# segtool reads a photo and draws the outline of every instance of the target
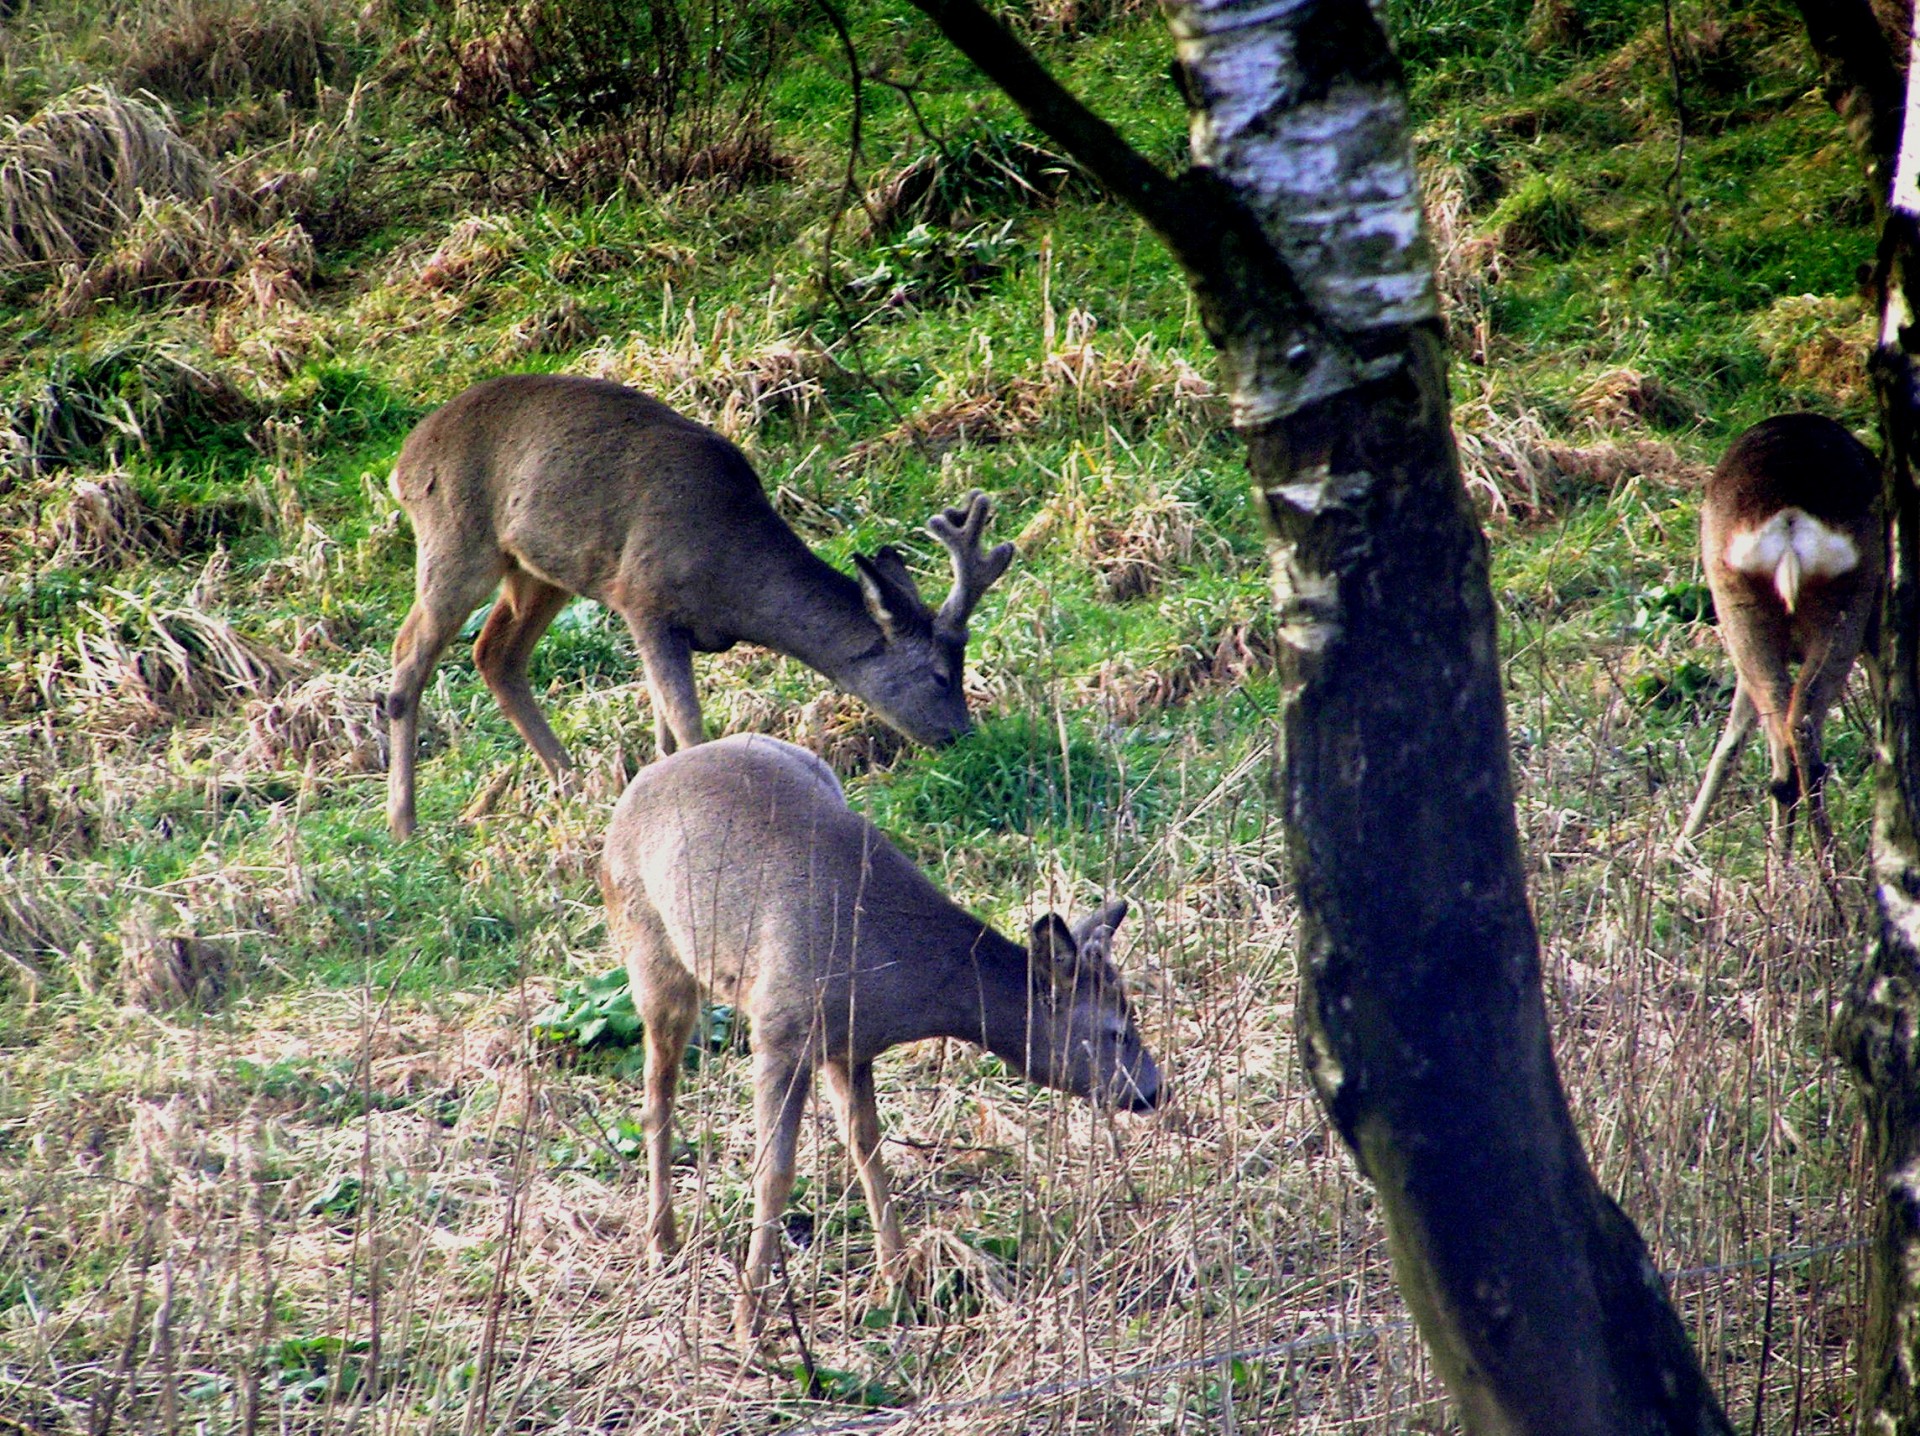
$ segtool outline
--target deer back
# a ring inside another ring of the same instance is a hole
[[[856,557],[857,581],[818,558],[776,513],[748,459],[726,438],[649,397],[617,384],[568,375],[514,375],[476,384],[421,422],[405,442],[394,470],[393,488],[414,522],[422,564],[470,565],[475,554],[610,606],[637,628],[664,627],[686,634],[692,648],[715,652],[747,640],[795,657],[869,703],[889,723],[915,741],[939,746],[970,729],[962,677],[968,616],[1011,559],[1011,544],[983,552],[979,537],[992,507],[982,494],[933,518],[928,527],[949,551],[956,575],[953,590],[938,612],[923,601],[897,550]]]
[[[819,561],[777,515],[749,461],[725,438],[646,395],[613,383],[567,376],[513,375],[475,385],[429,416],[408,437],[395,468],[394,486],[417,526],[454,531],[470,545],[491,545],[542,579],[621,611],[664,619],[716,641],[698,646],[722,648],[743,635],[743,570],[769,581],[809,582],[838,609],[837,617],[873,633],[854,581]]]
[[[895,1043],[939,1035],[969,1035],[945,988],[965,954],[977,954],[988,966],[1006,966],[1008,943],[949,900],[871,824],[848,808],[836,777],[815,755],[764,735],[735,735],[673,755],[640,770],[615,809],[605,848],[605,886],[615,906],[642,905],[656,917],[673,959],[719,1000],[743,1006],[766,1038],[816,1030],[827,1053],[866,1060]]]

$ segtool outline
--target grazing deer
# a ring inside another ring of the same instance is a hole
[[[1770,750],[1775,833],[1783,852],[1791,848],[1794,807],[1804,795],[1823,852],[1832,839],[1823,801],[1822,725],[1863,646],[1876,687],[1879,680],[1872,645],[1887,562],[1878,466],[1871,452],[1838,423],[1816,414],[1791,414],[1767,419],[1739,435],[1708,481],[1700,521],[1703,560],[1722,639],[1735,669],[1736,689],[1729,718],[1682,831],[1683,844],[1696,836],[1758,718]],[[1789,663],[1799,663],[1798,678],[1790,677]]]
[[[748,733],[685,750],[643,769],[629,784],[612,817],[599,876],[614,942],[624,954],[645,1032],[644,1122],[649,1150],[651,1248],[664,1256],[678,1246],[671,1190],[671,1119],[677,1076],[704,990],[750,1018],[756,1117],[755,1214],[736,1322],[743,1344],[755,1336],[773,1277],[784,1208],[792,1187],[799,1127],[816,1068],[821,1068],[869,1204],[883,1276],[892,1284],[903,1276],[904,1247],[881,1156],[872,1062],[888,1047],[946,1036],[978,1043],[1035,1082],[1137,1112],[1153,1108],[1163,1094],[1157,1064],[1142,1044],[1109,953],[1127,904],[1113,901],[1071,929],[1054,913],[1036,922],[1024,949],[953,903],[869,822],[849,810],[833,772],[811,753],[767,736]]]
[[[413,831],[418,705],[428,676],[466,617],[498,588],[499,593],[474,646],[475,663],[501,707],[558,783],[564,783],[571,761],[534,701],[527,666],[537,640],[573,594],[591,597],[620,613],[632,633],[647,673],[661,755],[704,738],[690,654],[752,641],[798,659],[869,703],[885,721],[914,741],[937,747],[969,731],[962,675],[968,618],[1013,557],[1010,543],[982,552],[980,539],[992,506],[981,492],[930,520],[927,528],[949,551],[956,581],[937,614],[924,603],[897,549],[856,556],[857,581],[819,560],[775,513],[753,468],[734,444],[649,397],[609,382],[567,376],[519,375],[478,383],[423,420],[409,435],[394,468],[392,486],[414,525],[417,553],[416,598],[394,644],[394,675],[385,706],[391,729],[388,820],[396,838]]]

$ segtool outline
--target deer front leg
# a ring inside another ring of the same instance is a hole
[[[905,1250],[896,1208],[891,1198],[889,1177],[880,1155],[881,1129],[877,1113],[872,1064],[831,1061],[823,1064],[828,1090],[865,1193],[876,1234],[876,1245],[881,1273],[890,1289],[897,1289],[905,1276]]]
[[[683,747],[693,747],[704,740],[704,730],[694,678],[690,643],[686,634],[670,626],[629,622],[647,677],[655,719],[657,755],[664,757]]]
[[[785,1206],[793,1188],[799,1128],[811,1082],[811,1069],[803,1062],[762,1050],[755,1052],[753,1077],[758,1143],[754,1177],[755,1212],[742,1288],[735,1310],[736,1337],[744,1348],[755,1343],[762,1330],[766,1304],[773,1291],[783,1231]]]
[[[389,726],[389,780],[388,813],[390,830],[395,839],[404,839],[416,829],[415,778],[419,705],[426,683],[443,652],[473,609],[485,600],[499,578],[499,564],[449,563],[424,550],[417,563],[416,598],[394,642],[392,676],[384,707]]]
[[[502,709],[563,792],[568,789],[572,763],[535,701],[527,671],[534,646],[572,595],[518,568],[507,571],[498,597],[476,641],[474,651],[475,664]]]

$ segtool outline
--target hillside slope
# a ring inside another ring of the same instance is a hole
[[[666,25],[674,7],[180,0],[138,10],[29,0],[0,28],[0,1205],[0,1417],[30,1430],[341,1430],[757,1430],[920,1398],[927,1428],[1060,1430],[1443,1429],[1445,1407],[1398,1307],[1370,1203],[1304,1092],[1291,1042],[1293,907],[1264,786],[1278,700],[1261,553],[1204,340],[1169,261],[896,3],[849,9],[864,109],[849,167],[853,91],[840,38],[812,7],[764,3]],[[1756,776],[1728,798],[1700,861],[1669,850],[1729,693],[1693,551],[1698,481],[1733,432],[1785,407],[1868,423],[1855,269],[1871,252],[1860,176],[1787,6],[1678,4],[1672,53],[1653,4],[1391,4],[1413,94],[1453,336],[1461,452],[1495,545],[1521,809],[1564,1072],[1597,1167],[1649,1237],[1728,1405],[1773,1431],[1847,1429],[1853,1280],[1844,1250],[1769,1268],[1764,1255],[1848,1242],[1860,1178],[1849,1088],[1821,1045],[1827,989],[1856,942],[1868,794],[1860,712],[1828,729],[1845,907],[1765,853]],[[719,1011],[682,1107],[689,1252],[658,1272],[643,1260],[631,1014],[612,982],[591,868],[610,803],[654,745],[645,687],[619,621],[586,603],[565,611],[533,660],[541,702],[583,773],[562,800],[455,646],[427,691],[420,834],[395,845],[383,817],[385,655],[412,593],[412,540],[386,479],[411,424],[478,378],[519,369],[602,375],[651,391],[743,445],[790,523],[833,564],[895,542],[931,592],[947,581],[925,517],[979,486],[1020,555],[977,615],[967,674],[979,732],[940,754],[906,749],[856,702],[796,664],[740,648],[699,665],[710,728],[778,732],[823,754],[864,810],[967,905],[1013,932],[1046,908],[1133,899],[1121,961],[1180,1100],[1162,1119],[1106,1122],[955,1044],[911,1049],[886,1064],[882,1107],[922,1282],[911,1312],[878,1300],[866,1214],[832,1137],[810,1138],[791,1227],[797,1369],[741,1370],[725,1333],[751,1168],[745,1060]],[[1185,131],[1164,31],[1130,0],[1031,0],[1017,14],[1037,49],[1148,153],[1177,164]]]

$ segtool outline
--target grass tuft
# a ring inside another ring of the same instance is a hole
[[[48,684],[74,710],[77,722],[104,735],[162,725],[182,717],[209,714],[247,699],[274,694],[301,671],[297,660],[243,633],[228,620],[194,606],[168,602],[156,595],[109,589],[110,608],[81,605],[90,623],[74,632],[72,652],[61,656]]]
[[[44,266],[87,259],[134,223],[150,201],[191,205],[230,203],[225,186],[210,162],[175,130],[170,113],[162,106],[119,94],[105,85],[93,85],[64,96],[27,121],[0,120],[0,267]]]
[[[148,91],[180,104],[204,104],[211,100],[272,95],[299,107],[317,104],[322,87],[343,78],[347,62],[345,47],[331,35],[332,14],[324,0],[164,0],[133,11],[116,43],[124,56],[123,81],[129,88]]]
[[[865,203],[872,236],[882,239],[919,225],[955,231],[1008,208],[1047,207],[1071,189],[1091,193],[1091,183],[1073,162],[1054,151],[1003,129],[982,128],[949,138],[896,169],[876,177],[866,192]]]
[[[216,1006],[228,990],[232,977],[232,956],[227,946],[163,924],[152,906],[144,904],[132,908],[120,929],[120,982],[126,1001],[157,1013],[188,1006],[206,1009]]]

